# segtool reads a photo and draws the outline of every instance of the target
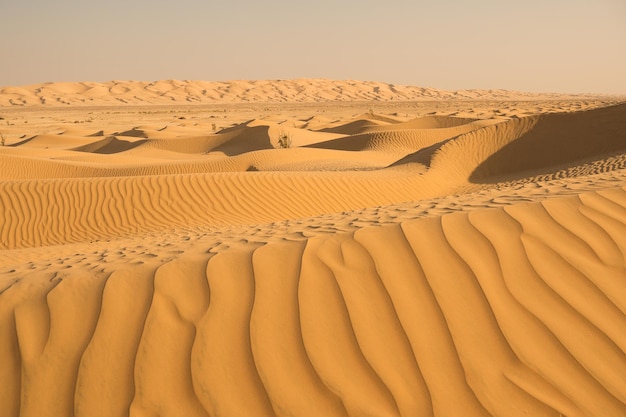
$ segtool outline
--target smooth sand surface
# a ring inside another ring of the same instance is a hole
[[[62,83],[0,89],[0,132],[6,140],[0,151],[0,365],[0,416],[486,416],[623,417],[626,413],[626,105],[613,98],[527,95],[500,91],[444,92],[425,88],[436,100],[392,101],[388,84],[302,80],[287,82]],[[419,88],[391,86],[406,100]],[[286,136],[292,144],[285,150],[278,143]]]

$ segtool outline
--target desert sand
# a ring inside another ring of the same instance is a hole
[[[472,90],[459,92],[356,81],[296,80],[290,81],[53,83],[0,89],[0,365],[0,417],[83,416],[486,416],[621,417],[626,415],[626,98]]]

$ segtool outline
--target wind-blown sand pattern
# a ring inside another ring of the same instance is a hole
[[[261,104],[214,107],[0,108],[6,145],[0,148],[0,354],[0,416],[514,416],[621,417],[626,415],[626,106],[612,100],[559,99],[548,101],[492,101],[384,104],[371,111],[368,104],[284,105],[268,108]],[[292,138],[291,149],[277,149],[282,134]],[[86,83],[68,85],[80,96]]]

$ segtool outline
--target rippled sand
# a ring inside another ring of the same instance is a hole
[[[302,90],[303,103],[273,103],[267,89],[264,103],[179,105],[193,85],[178,86],[173,106],[154,105],[103,107],[113,95],[82,84],[63,85],[60,93],[72,106],[8,106],[6,88],[0,95],[0,130],[6,141],[0,152],[0,416],[513,416],[622,417],[626,413],[626,106],[608,98],[475,96],[468,100],[352,102],[366,97],[358,88],[347,102],[310,103],[334,90],[315,86]],[[23,101],[54,97],[47,89],[22,92]],[[99,107],[74,107],[76,98],[100,97]],[[278,141],[286,137],[292,142],[283,150]]]

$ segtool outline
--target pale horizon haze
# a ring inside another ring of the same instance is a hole
[[[626,0],[571,1],[559,0],[499,1],[491,0],[397,1],[299,1],[271,0],[264,2],[237,0],[226,2],[183,0],[175,2],[136,0],[80,1],[0,0],[0,87],[65,81],[154,80],[169,79],[218,81],[310,78],[349,79],[448,89],[503,89],[539,92],[626,94]]]

